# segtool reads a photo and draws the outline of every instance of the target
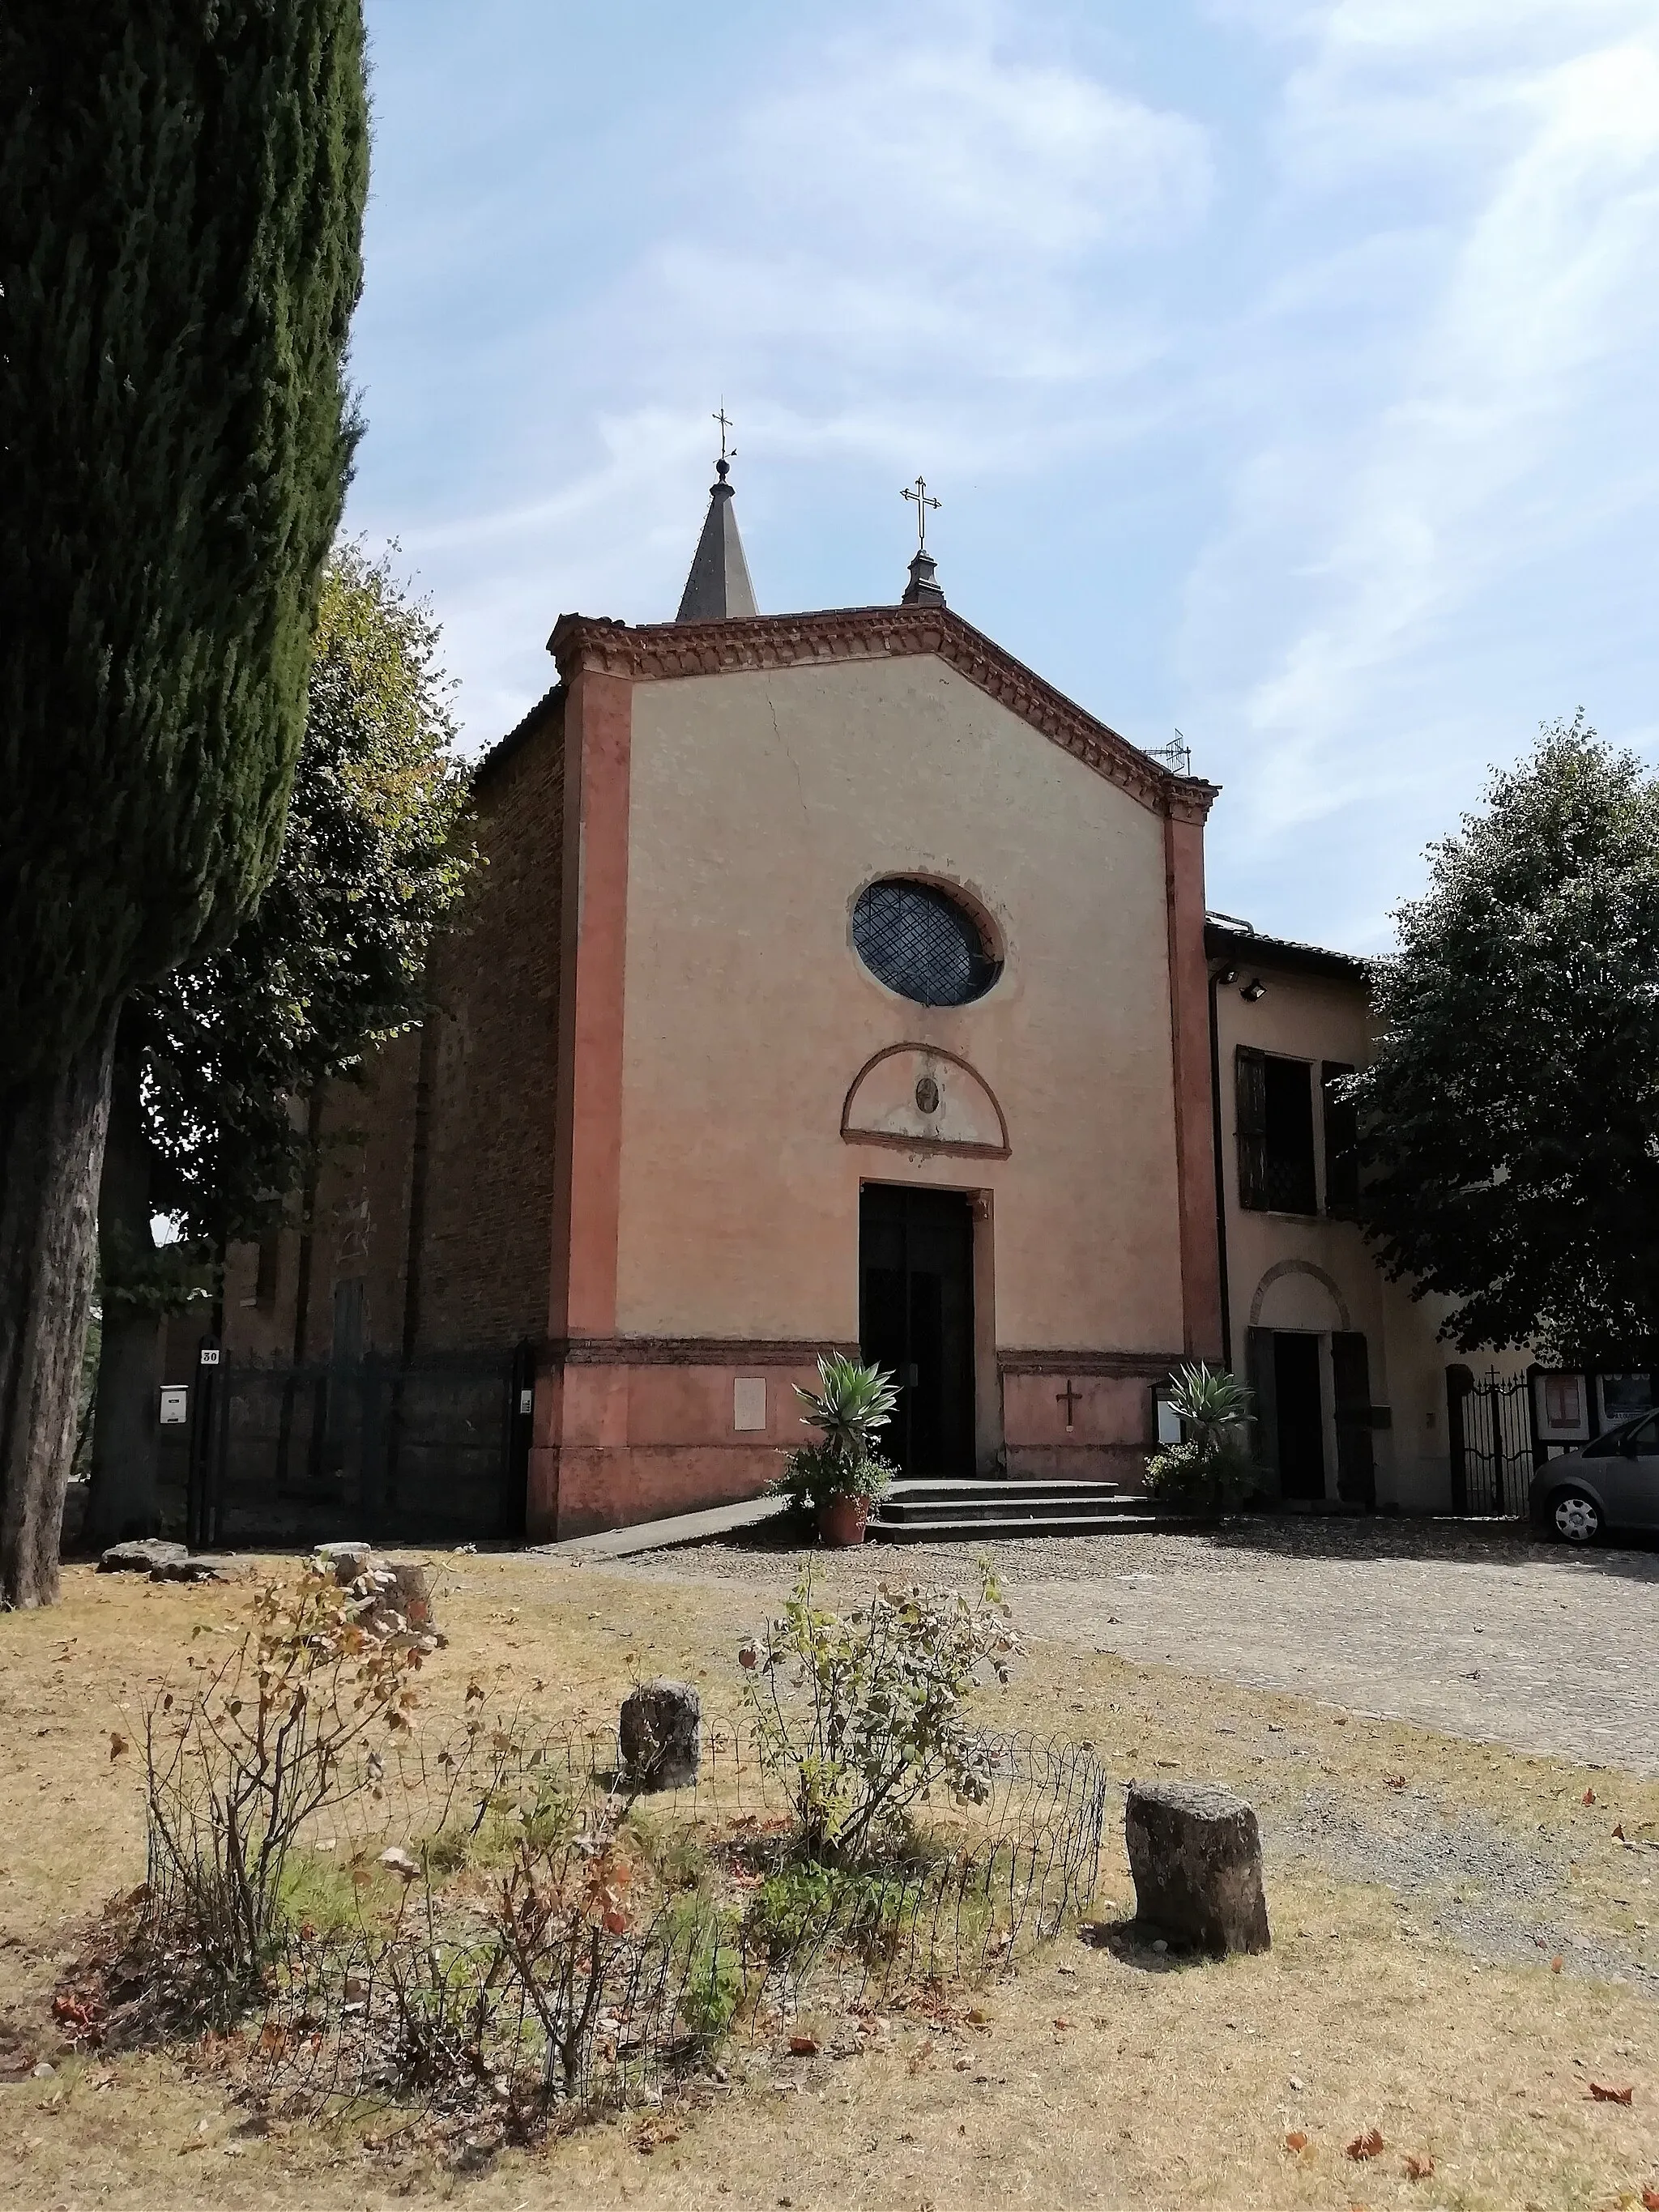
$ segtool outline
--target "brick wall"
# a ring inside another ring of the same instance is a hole
[[[428,1046],[429,1093],[426,1112],[423,1223],[416,1281],[417,1350],[482,1348],[545,1338],[549,1303],[557,1052],[563,801],[561,698],[555,695],[539,722],[483,772],[477,793],[478,844],[488,862],[436,959],[438,1012]]]
[[[477,840],[483,864],[434,952],[434,1012],[424,1029],[401,1036],[369,1060],[361,1082],[331,1085],[320,1110],[326,1149],[315,1193],[308,1263],[299,1229],[285,1229],[264,1261],[254,1245],[233,1247],[226,1267],[224,1340],[232,1355],[290,1358],[295,1347],[302,1278],[307,1278],[302,1356],[326,1358],[333,1340],[337,1285],[361,1280],[363,1348],[398,1355],[410,1331],[416,1353],[539,1342],[546,1335],[550,1253],[562,837],[562,755],[559,694],[553,694],[481,774],[477,795]]]

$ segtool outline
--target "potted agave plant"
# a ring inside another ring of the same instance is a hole
[[[822,1542],[841,1548],[862,1543],[870,1510],[884,1493],[896,1471],[875,1449],[875,1438],[890,1419],[898,1396],[890,1374],[839,1354],[819,1357],[819,1389],[794,1387],[805,1409],[802,1424],[818,1431],[817,1439],[791,1451],[775,1488],[788,1498],[798,1513],[814,1517]]]
[[[1250,1449],[1249,1418],[1253,1395],[1231,1372],[1200,1362],[1185,1364],[1173,1376],[1167,1401],[1181,1423],[1182,1440],[1160,1449],[1147,1461],[1147,1489],[1156,1498],[1188,1511],[1231,1513],[1261,1489],[1260,1473]]]

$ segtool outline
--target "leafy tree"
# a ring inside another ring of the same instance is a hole
[[[1352,1085],[1364,1117],[1362,1218],[1389,1273],[1455,1302],[1440,1334],[1465,1349],[1533,1344],[1548,1358],[1659,1360],[1659,788],[1634,757],[1602,744],[1581,714],[1546,726],[1530,757],[1492,778],[1484,808],[1431,851],[1429,891],[1398,910],[1400,953],[1376,966],[1377,1059]]]
[[[362,0],[7,0],[0,24],[0,599],[6,611],[0,671],[0,1595],[17,1605],[52,1601],[92,1268],[93,1225],[118,1008],[127,992],[235,930],[274,867],[300,736],[319,577],[337,526],[356,428],[343,379],[349,319],[358,293],[368,140]]]
[[[360,1078],[366,1054],[422,1018],[427,951],[437,921],[461,890],[470,857],[458,831],[465,794],[435,622],[400,586],[389,562],[349,544],[337,550],[323,578],[306,727],[278,869],[256,910],[224,949],[204,954],[127,999],[121,1018],[100,1212],[104,1326],[88,1533],[101,1543],[152,1530],[156,1511],[154,1410],[162,1313],[199,1288],[228,1242],[261,1237],[278,1228],[310,1162],[311,1137],[295,1105],[334,1078]],[[149,1225],[156,1213],[176,1218],[181,1241],[156,1250]]]

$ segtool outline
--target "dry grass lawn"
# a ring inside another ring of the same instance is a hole
[[[1492,1964],[1385,1887],[1336,1879],[1315,1855],[1270,1862],[1273,1954],[1217,1967],[1065,1938],[979,1996],[983,2024],[896,2010],[854,2055],[848,2021],[817,2022],[823,2055],[800,2059],[744,2038],[729,2054],[730,2085],[581,2128],[544,2148],[465,2172],[398,2144],[393,2118],[258,2130],[228,2100],[224,2076],[185,2055],[63,2057],[50,2024],[49,1996],[88,1919],[143,1875],[142,1814],[133,1757],[109,1757],[124,1712],[183,1671],[195,1628],[223,1629],[246,1591],[157,1585],[74,1569],[54,1612],[0,1618],[0,2028],[52,2059],[54,2075],[0,2085],[0,2203],[27,2207],[313,2206],[357,2212],[428,2200],[477,2207],[871,2208],[1291,2206],[1602,2207],[1659,2203],[1659,2005],[1632,1988],[1534,1960]],[[1494,1838],[1571,1860],[1566,1899],[1550,1905],[1589,1947],[1652,1957],[1646,1921],[1659,1922],[1659,1784],[1507,1753],[1058,1645],[1035,1645],[1010,1690],[987,1693],[998,1722],[1089,1738],[1115,1777],[1168,1771],[1231,1782],[1257,1803],[1271,1835],[1316,1788],[1361,1825],[1395,1819],[1407,1801],[1426,1823],[1478,1816]],[[556,1726],[609,1722],[633,1680],[661,1672],[699,1680],[713,1712],[737,1709],[733,1592],[516,1558],[462,1557],[441,1562],[441,1620],[450,1640],[425,1677],[434,1705],[458,1705],[470,1672],[492,1669]],[[1110,1814],[1098,1914],[1126,1919],[1133,1893]],[[1593,2099],[1590,2080],[1632,2089],[1629,2105]],[[1344,2147],[1375,2129],[1383,2148],[1358,2161]]]

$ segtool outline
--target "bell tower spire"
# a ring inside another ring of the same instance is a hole
[[[707,515],[675,620],[681,623],[756,616],[757,610],[734,511],[734,490],[727,480],[736,448],[728,448],[727,434],[732,427],[722,404],[714,419],[720,425],[721,447]]]

